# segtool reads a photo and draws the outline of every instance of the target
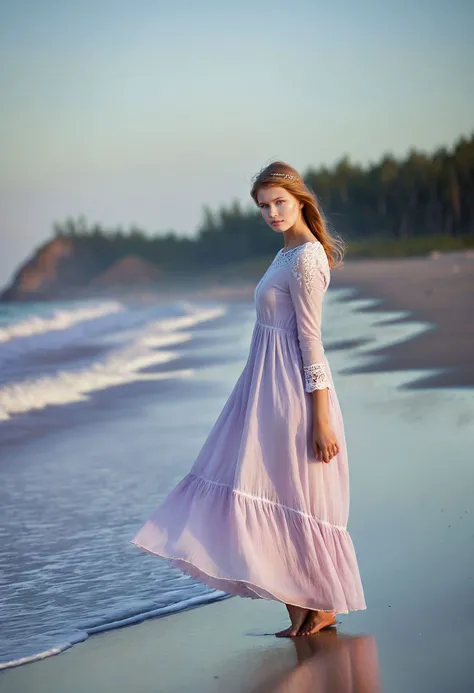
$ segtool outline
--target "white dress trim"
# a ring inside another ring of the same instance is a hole
[[[263,498],[234,488],[228,484],[226,484],[208,479],[190,472],[189,475],[193,477],[209,484],[231,489],[233,494],[242,496],[258,502],[266,503],[273,506],[280,507],[285,510],[295,513],[301,516],[315,521],[316,523],[321,524],[340,531],[346,531],[347,527],[340,525],[336,525],[324,520],[319,519],[312,515],[303,511],[278,503],[269,499]]]

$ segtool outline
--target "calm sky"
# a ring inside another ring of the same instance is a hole
[[[248,204],[251,177],[269,161],[279,157],[304,171],[308,166],[331,165],[344,154],[361,163],[376,160],[386,151],[402,156],[412,146],[430,151],[474,130],[474,43],[472,39],[474,4],[469,0],[284,0],[241,0],[232,4],[219,0],[75,0],[0,0],[0,85],[3,102],[0,111],[0,284],[4,284],[22,261],[51,234],[53,221],[81,215],[109,226],[137,224],[150,232],[195,233],[205,204],[215,207],[238,198]]]

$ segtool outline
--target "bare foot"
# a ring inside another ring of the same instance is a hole
[[[298,633],[306,618],[310,610],[299,607],[287,604],[286,606],[290,617],[291,622],[291,626],[279,632],[275,633],[276,637],[295,637]]]
[[[309,611],[305,619],[298,632],[298,636],[307,635],[312,635],[320,631],[325,628],[331,627],[337,623],[335,616],[335,613],[318,611]]]

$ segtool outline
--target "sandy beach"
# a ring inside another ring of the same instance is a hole
[[[339,373],[339,391],[345,417],[351,464],[352,495],[350,529],[357,551],[369,609],[339,617],[337,628],[309,639],[277,640],[272,634],[286,624],[284,606],[274,602],[233,598],[93,636],[56,656],[0,673],[0,693],[83,693],[127,692],[146,693],[268,692],[384,693],[469,693],[474,682],[473,553],[474,522],[472,450],[474,446],[474,409],[473,392],[474,376],[471,306],[474,260],[466,255],[452,254],[436,258],[347,262],[345,269],[333,274],[333,287],[354,289],[353,298],[381,299],[377,307],[364,308],[360,318],[367,324],[365,349],[385,360],[356,365],[362,339],[354,339],[350,329],[328,355]],[[410,311],[396,329],[407,330],[407,340],[381,347],[378,338],[389,334],[398,311]],[[431,323],[431,331],[409,339],[412,320]],[[251,288],[242,287],[238,299],[251,296]],[[435,377],[428,372],[440,368],[450,370]],[[146,429],[141,421],[140,433],[145,439]],[[126,439],[135,434],[125,429]]]
[[[413,386],[420,387],[474,387],[474,321],[473,316],[474,294],[474,252],[436,254],[432,256],[385,260],[347,260],[343,269],[332,272],[331,286],[354,288],[353,298],[378,298],[378,305],[364,309],[371,311],[387,310],[410,311],[406,320],[420,320],[430,324],[431,329],[419,337],[372,353],[382,361],[369,365],[367,369],[390,371],[432,369],[443,369],[441,374],[418,380]]]

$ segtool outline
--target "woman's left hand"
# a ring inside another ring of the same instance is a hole
[[[339,446],[336,437],[329,424],[314,424],[313,427],[312,441],[314,453],[317,459],[326,463],[329,463],[331,459],[337,455],[339,451]]]

